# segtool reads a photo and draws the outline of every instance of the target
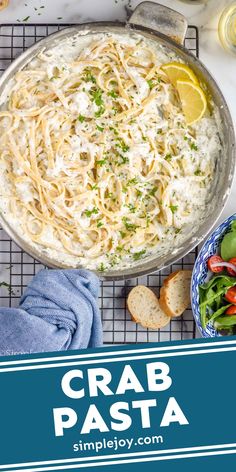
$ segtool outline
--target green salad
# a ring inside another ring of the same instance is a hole
[[[220,255],[214,255],[209,258],[207,262],[208,268],[214,275],[209,281],[199,286],[200,309],[201,321],[202,327],[205,329],[208,323],[212,323],[215,329],[229,335],[236,334],[236,220],[231,223],[230,230],[224,237],[221,243],[220,250]]]

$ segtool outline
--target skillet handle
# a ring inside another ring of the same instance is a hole
[[[183,45],[187,30],[188,24],[186,18],[181,14],[165,6],[149,1],[144,1],[137,6],[128,21],[128,23],[136,25],[142,26],[153,29],[169,37],[176,42]]]

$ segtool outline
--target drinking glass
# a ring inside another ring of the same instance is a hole
[[[220,41],[224,48],[231,52],[236,53],[236,3],[235,1],[224,9],[221,15],[218,26],[218,33]]]

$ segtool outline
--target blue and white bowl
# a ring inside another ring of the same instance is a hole
[[[236,220],[236,212],[235,214],[226,219],[209,237],[204,244],[201,249],[195,263],[193,270],[191,285],[191,302],[193,314],[198,328],[203,337],[217,337],[222,335],[214,329],[215,328],[210,324],[207,325],[205,329],[202,327],[201,322],[199,304],[199,286],[208,281],[212,276],[209,272],[207,266],[207,261],[212,255],[219,254],[220,250],[220,245],[225,234],[230,231],[231,223],[234,220]]]

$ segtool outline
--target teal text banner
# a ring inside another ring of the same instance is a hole
[[[136,472],[146,467],[151,471],[170,472],[181,466],[181,472],[212,468],[236,465],[236,409],[234,405],[235,389],[236,337],[223,337],[215,340],[199,340],[131,346],[110,347],[93,350],[38,354],[0,358],[0,426],[1,430],[0,471],[45,471],[94,470]]]

